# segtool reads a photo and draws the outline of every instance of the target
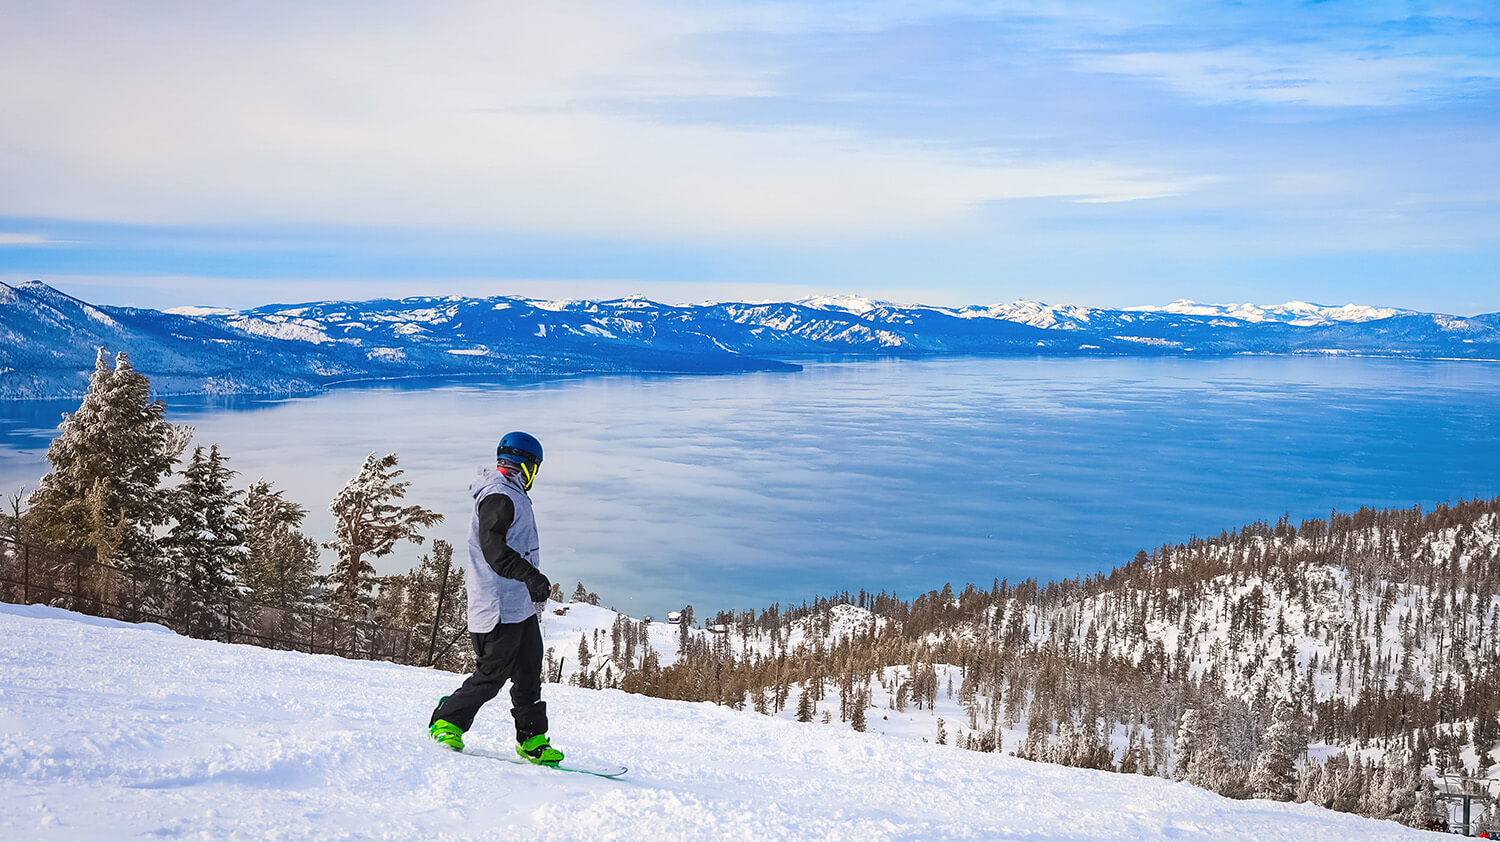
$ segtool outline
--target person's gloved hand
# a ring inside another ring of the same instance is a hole
[[[551,590],[551,581],[539,571],[534,571],[524,582],[528,590],[531,600],[536,603],[542,603],[548,600]]]

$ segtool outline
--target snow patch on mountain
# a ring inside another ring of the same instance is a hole
[[[895,307],[900,305],[851,294],[849,295],[836,295],[814,296],[797,299],[791,302],[811,309],[834,310],[859,315],[865,315],[883,307]]]
[[[1124,335],[1114,335],[1110,338],[1144,345],[1168,348],[1178,348],[1182,346],[1182,343],[1157,337],[1148,337]]]
[[[955,316],[968,319],[1000,319],[1046,329],[1078,330],[1090,325],[1092,311],[1088,308],[1071,305],[1048,305],[1038,301],[1018,300],[1007,304],[965,307],[950,311]]]
[[[319,344],[331,343],[336,341],[326,333],[324,326],[315,320],[295,318],[282,315],[272,315],[263,317],[236,317],[229,320],[233,326],[247,333],[279,339]]]
[[[1277,322],[1306,327],[1343,323],[1362,323],[1414,312],[1397,308],[1386,308],[1352,304],[1337,306],[1325,306],[1302,301],[1291,301],[1280,305],[1232,304],[1201,304],[1189,299],[1180,299],[1169,304],[1160,306],[1146,305],[1124,308],[1128,311],[1231,318],[1238,321],[1252,323]]]

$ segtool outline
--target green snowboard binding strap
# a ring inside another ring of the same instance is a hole
[[[439,719],[432,723],[429,729],[430,738],[453,751],[462,751],[464,747],[462,736],[464,731],[456,725],[446,720]]]
[[[531,763],[556,767],[564,758],[564,754],[551,746],[546,735],[542,733],[516,745],[516,753]]]

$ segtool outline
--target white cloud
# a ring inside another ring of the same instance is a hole
[[[0,215],[153,223],[331,223],[483,229],[627,238],[796,239],[932,228],[952,223],[986,201],[1048,197],[1110,202],[1177,194],[1197,180],[1106,161],[974,161],[938,144],[879,140],[829,126],[793,125],[762,129],[651,120],[639,114],[644,103],[776,94],[774,69],[703,54],[700,37],[755,14],[628,2],[511,4],[453,2],[414,7],[197,4],[188,7],[51,5],[15,14],[0,42],[0,74],[29,82],[0,89],[1,140],[14,164],[0,182]]]
[[[1422,101],[1436,92],[1453,90],[1456,78],[1472,85],[1493,84],[1500,79],[1500,63],[1456,56],[1384,55],[1352,49],[1344,53],[1323,48],[1315,53],[1291,45],[1266,48],[1237,48],[1172,52],[1132,52],[1087,57],[1079,62],[1083,69],[1153,78],[1177,90],[1211,101],[1251,101],[1328,106],[1390,106]]]
[[[20,246],[53,244],[59,242],[40,235],[25,233],[14,233],[0,232],[0,246]]]

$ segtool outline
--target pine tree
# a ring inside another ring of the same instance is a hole
[[[1235,771],[1229,762],[1226,750],[1215,732],[1210,732],[1210,736],[1194,758],[1188,782],[1196,786],[1224,795],[1232,795],[1236,787]]]
[[[679,657],[688,651],[690,638],[690,632],[693,622],[693,608],[690,604],[681,609],[679,620]]]
[[[99,349],[89,388],[76,412],[65,414],[46,456],[52,469],[32,495],[26,525],[30,539],[59,550],[92,549],[100,562],[115,563],[130,572],[154,577],[164,572],[155,530],[169,521],[168,496],[159,489],[190,440],[192,429],[166,423],[164,402],[150,400],[149,380],[130,366],[126,352],[117,353],[111,370],[103,348]]]
[[[851,722],[852,729],[858,732],[865,732],[867,727],[865,708],[867,704],[867,700],[862,692],[853,693],[852,703]]]
[[[799,699],[796,716],[797,721],[802,722],[812,722],[814,717],[814,712],[809,688],[805,683],[799,694]]]
[[[1296,778],[1295,762],[1299,747],[1297,717],[1290,704],[1284,701],[1277,705],[1273,713],[1273,721],[1264,738],[1262,750],[1255,760],[1251,773],[1249,784],[1254,798],[1282,801],[1290,800],[1293,794]]]
[[[1118,765],[1118,771],[1123,774],[1137,774],[1142,772],[1144,766],[1142,754],[1144,743],[1144,738],[1133,726],[1127,734],[1126,748]]]
[[[941,745],[946,745],[948,738],[944,719],[940,717],[937,720],[937,728],[935,740],[936,744]]]
[[[593,686],[589,670],[591,655],[587,640],[587,634],[582,634],[580,638],[577,654],[579,667],[574,677],[574,683],[578,686],[588,688]]]
[[[1426,822],[1440,814],[1441,808],[1437,798],[1433,783],[1429,780],[1423,779],[1420,785],[1414,805],[1407,818],[1407,823],[1409,827],[1420,828],[1426,826]]]
[[[331,501],[329,508],[335,519],[334,539],[323,546],[336,550],[338,557],[331,578],[334,587],[329,600],[338,614],[351,619],[364,619],[371,605],[371,594],[375,581],[375,570],[367,559],[385,556],[403,539],[419,544],[425,540],[418,530],[441,522],[442,515],[417,505],[398,506],[411,482],[396,480],[403,472],[396,468],[398,458],[395,452],[379,458],[372,452],[366,458],[360,470]]]
[[[1193,767],[1196,756],[1203,746],[1207,724],[1201,711],[1196,708],[1188,708],[1182,715],[1175,744],[1174,776],[1179,780],[1190,780]]]
[[[228,468],[217,446],[213,445],[206,452],[202,446],[197,447],[183,473],[183,483],[171,493],[170,510],[175,522],[162,543],[172,580],[181,588],[181,595],[197,615],[205,609],[222,606],[235,595],[236,583],[234,569],[248,551],[244,543],[244,527],[237,502],[238,492],[229,486],[236,473]]]
[[[316,542],[302,534],[299,529],[307,513],[305,508],[284,498],[284,490],[275,490],[267,480],[260,479],[247,489],[241,508],[241,518],[245,525],[245,542],[248,552],[241,559],[235,571],[240,583],[248,589],[250,599],[268,605],[287,608],[302,604],[308,599],[318,562]]]
[[[397,626],[410,629],[414,643],[409,663],[428,665],[429,649],[433,660],[431,665],[452,672],[466,673],[472,669],[474,657],[470,647],[457,645],[468,633],[463,569],[452,565],[453,547],[446,540],[434,539],[430,553],[424,553],[418,564],[405,575],[405,606]]]

